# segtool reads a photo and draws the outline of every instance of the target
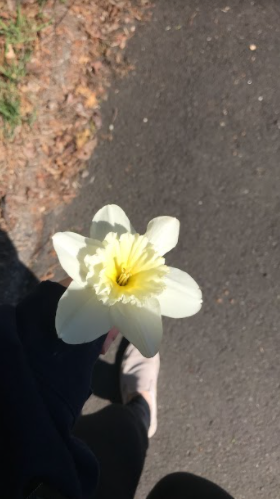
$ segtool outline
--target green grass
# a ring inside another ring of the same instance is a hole
[[[15,95],[14,99],[11,94],[7,94],[0,98],[0,114],[2,115],[4,123],[4,132],[6,137],[12,137],[15,128],[20,125],[22,121],[20,113],[20,101]]]
[[[38,24],[33,20],[29,20],[26,16],[21,13],[20,7],[18,7],[16,19],[5,22],[0,19],[0,35],[4,36],[6,48],[9,44],[10,45],[28,44],[36,39],[37,33],[46,27],[50,25],[51,21],[42,24]]]
[[[26,76],[26,63],[30,60],[31,54],[31,50],[27,50],[20,55],[20,59],[15,63],[9,64],[5,64],[5,66],[0,66],[0,75],[1,75],[11,82],[18,83],[22,77]]]
[[[10,20],[5,22],[0,19],[0,37],[4,37],[5,51],[5,55],[12,48],[15,54],[14,62],[8,63],[5,58],[3,65],[0,65],[0,111],[4,124],[4,131],[6,136],[12,137],[15,128],[23,122],[20,111],[20,97],[18,89],[18,84],[22,78],[26,76],[26,65],[31,56],[33,44],[36,39],[38,33],[43,29],[51,24],[51,20],[45,23],[38,23],[35,19],[30,20],[23,14],[18,6],[15,20]],[[33,122],[33,118],[28,117],[25,121],[29,122]]]
[[[37,0],[38,5],[42,8],[44,7],[48,0]],[[59,3],[64,4],[66,4],[68,0],[59,0]]]

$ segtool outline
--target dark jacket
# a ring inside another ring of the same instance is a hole
[[[57,338],[54,324],[55,314],[58,301],[65,289],[57,283],[45,282],[39,285],[36,290],[16,307],[8,306],[0,306],[0,398],[1,402],[0,419],[0,497],[7,499],[21,499],[28,496],[42,482],[69,498],[82,499],[88,498],[95,488],[98,480],[98,465],[94,456],[84,443],[73,437],[71,433],[74,423],[90,393],[92,368],[102,348],[104,337],[94,342],[80,345],[68,345]]]

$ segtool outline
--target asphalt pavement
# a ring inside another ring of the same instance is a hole
[[[205,302],[200,313],[193,318],[181,320],[164,319],[164,337],[161,349],[161,369],[158,394],[159,414],[158,432],[152,440],[136,498],[144,498],[159,478],[172,471],[187,471],[201,475],[221,485],[237,499],[278,499],[280,495],[280,348],[279,321],[280,292],[279,247],[280,169],[280,4],[275,0],[258,1],[240,0],[156,0],[151,22],[139,27],[127,50],[127,58],[136,68],[127,78],[115,80],[103,110],[105,120],[102,135],[112,134],[112,140],[103,140],[95,153],[78,197],[70,206],[57,210],[46,219],[45,238],[57,230],[74,230],[86,234],[93,214],[106,203],[118,203],[127,213],[136,229],[142,233],[149,220],[158,215],[176,216],[182,222],[179,246],[168,255],[167,262],[189,272],[202,287]],[[89,402],[94,410],[108,402],[95,397]],[[112,362],[114,352],[110,352],[108,363]]]

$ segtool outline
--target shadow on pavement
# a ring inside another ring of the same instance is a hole
[[[6,232],[0,229],[0,305],[7,304],[15,304],[29,292],[30,292],[39,281],[31,271],[18,259],[18,255],[16,249]]]
[[[128,344],[127,340],[123,338],[118,348],[114,364],[111,364],[99,358],[94,367],[92,381],[92,390],[94,395],[102,399],[106,399],[113,403],[121,403],[121,398],[119,386],[119,376],[121,361],[125,350]]]

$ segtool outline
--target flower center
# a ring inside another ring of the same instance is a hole
[[[98,299],[102,301],[106,305],[110,306],[119,301],[126,303],[130,303],[140,306],[148,299],[156,296],[162,293],[165,288],[165,283],[164,278],[168,271],[163,257],[158,254],[153,246],[148,240],[146,236],[142,236],[138,234],[125,233],[119,236],[115,233],[108,233],[102,244],[103,247],[98,248],[95,254],[91,255],[86,255],[84,263],[88,270],[86,280],[88,286],[94,287]]]
[[[117,277],[116,281],[119,286],[125,286],[128,284],[129,278],[130,278],[132,274],[130,269],[127,269],[122,266],[120,275]]]

